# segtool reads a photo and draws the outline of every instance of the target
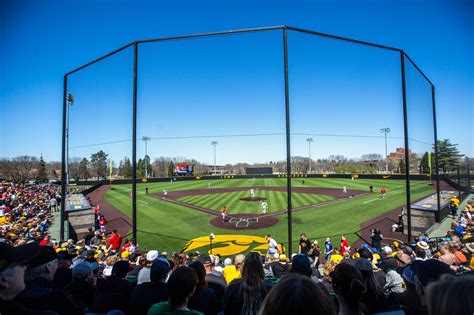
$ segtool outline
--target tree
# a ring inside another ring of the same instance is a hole
[[[457,167],[459,163],[459,159],[464,155],[460,154],[459,150],[457,148],[457,144],[452,144],[448,138],[443,140],[437,140],[438,158],[438,168],[442,170],[445,173],[450,171],[454,171]]]
[[[430,172],[429,161],[429,157],[428,152],[425,152],[422,156],[420,163],[419,169],[419,173],[422,174],[429,174]],[[433,164],[432,165],[433,167]]]
[[[69,161],[69,176],[73,178],[76,182],[80,180],[81,178],[80,170],[80,166],[81,158],[79,157],[71,157]]]
[[[383,160],[383,156],[380,154],[376,153],[373,153],[369,154],[365,154],[361,156],[361,160],[364,161],[378,161]]]
[[[406,164],[403,158],[402,158],[399,163],[399,173],[402,174],[406,174]]]
[[[107,174],[107,160],[108,154],[107,154],[101,150],[100,151],[95,153],[91,155],[91,159],[90,163],[94,171],[96,172],[98,181],[101,178],[105,179]]]
[[[38,163],[36,175],[36,179],[38,183],[44,183],[48,182],[48,178],[46,170],[46,164],[41,154],[40,159],[40,160]]]
[[[87,158],[84,158],[80,161],[79,168],[79,178],[82,179],[87,180],[90,176],[88,169],[89,160],[88,162]]]

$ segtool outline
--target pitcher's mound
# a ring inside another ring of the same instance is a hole
[[[239,199],[242,201],[262,201],[267,199],[268,198],[260,197],[244,197]]]

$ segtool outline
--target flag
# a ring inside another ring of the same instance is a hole
[[[431,170],[432,168],[431,159],[431,152],[428,152],[428,164],[430,172],[430,176],[432,172]]]
[[[112,176],[113,164],[112,166],[112,161],[110,158],[109,162],[110,160],[110,165],[109,178],[111,181]]]

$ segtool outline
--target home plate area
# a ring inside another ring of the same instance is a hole
[[[245,228],[249,227],[250,224],[254,224],[258,223],[259,218],[237,218],[231,217],[229,221],[229,223],[234,224],[234,222],[236,227],[241,227]]]
[[[278,219],[274,216],[270,215],[260,215],[238,214],[234,214],[227,217],[225,221],[223,221],[221,216],[217,216],[211,219],[210,222],[213,225],[220,228],[234,230],[242,230],[255,229],[266,228],[274,225],[278,223]]]

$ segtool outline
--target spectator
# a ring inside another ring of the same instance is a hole
[[[379,250],[381,249],[381,241],[383,240],[383,236],[380,230],[378,229],[374,229],[372,230],[371,231],[371,241],[372,239],[371,246],[376,249]]]
[[[124,279],[130,270],[130,264],[126,261],[118,261],[113,266],[111,276],[107,278],[98,284],[95,292],[92,310],[95,312],[108,312],[112,310],[119,310],[127,313],[131,295],[131,287],[128,281]]]
[[[155,250],[150,250],[146,255],[146,265],[142,268],[140,270],[138,274],[137,280],[137,284],[139,285],[146,282],[150,282],[150,273],[152,264],[157,260],[159,256],[159,252]]]
[[[222,303],[222,299],[225,291],[226,283],[225,279],[222,273],[217,271],[213,266],[213,262],[211,257],[207,254],[203,254],[198,257],[198,261],[202,263],[205,269],[206,273],[205,279],[207,283],[209,288],[213,289],[215,293],[218,307],[220,312],[220,307]],[[217,256],[212,256],[216,259],[217,259]]]
[[[305,233],[303,233],[300,235],[299,248],[299,254],[309,255],[308,254],[311,247],[311,242],[307,237]]]
[[[362,300],[365,306],[369,313],[383,312],[385,309],[385,297],[383,287],[379,284],[375,278],[372,265],[367,259],[362,258],[354,261],[354,266],[358,269],[362,276],[363,282],[367,290],[363,295]]]
[[[57,255],[53,248],[49,246],[42,246],[37,256],[29,262],[29,267],[25,274],[25,289],[15,298],[21,303],[34,310],[49,310],[61,314],[84,314],[84,310],[77,304],[73,300],[72,296],[67,294],[61,290],[55,289],[53,280],[58,267]]]
[[[0,243],[0,255],[1,259],[0,270],[0,313],[5,315],[28,314],[57,314],[53,312],[35,312],[13,299],[26,288],[24,278],[26,268],[25,265],[36,256],[37,256],[40,250],[38,244],[32,243],[16,247],[14,247],[5,243]]]
[[[384,290],[387,295],[391,293],[403,293],[405,290],[404,282],[400,274],[396,271],[399,265],[396,258],[392,257],[388,257],[382,261],[381,266],[384,272],[386,273],[385,278],[385,283]]]
[[[348,242],[344,235],[341,235],[341,239],[340,250],[342,257],[347,252],[349,252],[351,247],[350,247]]]
[[[102,240],[103,239],[101,234],[99,230],[97,230],[94,232],[94,236],[90,239],[90,245],[93,246],[99,246]]]
[[[428,314],[433,315],[455,314],[458,315],[470,315],[474,314],[474,277],[472,276],[457,277],[447,276],[443,276],[440,281],[430,284],[427,288],[427,304]]]
[[[259,253],[251,252],[246,256],[242,269],[242,277],[231,282],[226,289],[223,300],[223,310],[226,315],[236,315],[257,314],[262,302],[270,288],[265,284],[264,277],[264,271],[261,263]]]
[[[325,258],[327,261],[330,260],[331,256],[333,252],[333,243],[332,245],[331,240],[328,236],[325,241]]]
[[[96,283],[93,272],[98,269],[99,266],[97,262],[91,263],[84,261],[80,261],[73,267],[72,272],[72,282],[65,287],[64,291],[71,294],[77,304],[81,305],[86,312],[92,308],[93,299],[95,291],[95,287]]]
[[[319,258],[320,254],[320,248],[319,244],[317,240],[314,240],[311,245],[308,255],[312,260],[313,261],[313,265],[312,267],[317,269],[319,266],[320,262]]]
[[[92,238],[93,238],[95,234],[92,227],[89,227],[88,230],[88,232],[84,238],[86,246],[87,245],[91,245],[90,243]]]
[[[448,244],[441,244],[439,248],[441,255],[438,259],[440,261],[448,265],[449,266],[453,265],[456,261],[456,256],[452,253],[450,252]]]
[[[112,236],[108,239],[108,242],[109,250],[117,251],[120,248],[122,240],[122,236],[114,229],[112,232]]]
[[[149,309],[148,315],[168,314],[185,315],[202,315],[202,313],[188,309],[188,299],[194,294],[198,281],[196,273],[194,269],[182,266],[176,269],[171,275],[167,284],[169,295],[169,301],[155,304]]]
[[[366,290],[366,286],[364,285],[362,275],[355,267],[348,263],[341,263],[335,267],[334,271],[330,274],[334,291],[337,297],[339,308],[339,314],[360,314],[366,311],[362,302],[363,296]]]
[[[153,304],[167,301],[169,297],[167,286],[165,282],[171,267],[166,259],[158,259],[151,265],[150,276],[151,282],[146,282],[137,286],[133,291],[130,304],[130,308],[133,312],[133,314],[142,315],[140,314],[146,315]]]
[[[223,273],[224,276],[227,284],[229,284],[235,279],[237,279],[241,277],[241,273],[242,265],[245,259],[245,255],[241,254],[238,254],[234,259],[234,263],[233,265],[229,265],[224,268]]]
[[[312,281],[307,277],[295,274],[286,277],[273,287],[266,297],[262,304],[260,315],[279,315],[308,314],[335,315],[336,311],[333,303],[323,291]]]
[[[212,315],[217,314],[218,310],[217,301],[215,293],[213,289],[209,288],[207,283],[205,279],[206,275],[205,269],[202,263],[198,261],[193,261],[189,266],[189,268],[193,268],[196,272],[198,279],[198,283],[196,287],[195,291],[192,297],[188,300],[188,304],[189,308],[203,313],[206,315]]]
[[[274,276],[276,277],[280,277],[285,275],[289,273],[290,269],[287,259],[286,255],[285,254],[281,254],[278,261],[270,264],[270,267]]]
[[[434,259],[429,259],[422,262],[416,269],[416,291],[420,299],[422,307],[420,314],[427,313],[427,306],[426,289],[429,284],[437,281],[442,275],[446,274],[451,275],[455,273],[446,264]]]

